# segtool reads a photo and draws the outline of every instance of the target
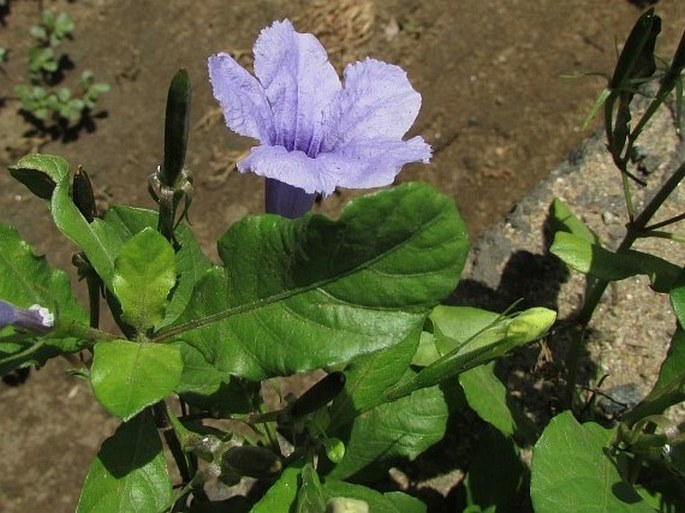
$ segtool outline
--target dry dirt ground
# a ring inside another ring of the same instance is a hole
[[[300,31],[312,31],[322,38],[337,65],[368,55],[404,66],[424,101],[415,129],[434,147],[432,165],[408,167],[399,180],[426,180],[455,199],[475,236],[499,219],[585,136],[578,129],[604,82],[597,78],[561,79],[561,74],[588,71],[610,71],[616,59],[615,42],[623,39],[641,10],[627,0],[367,0],[310,1],[244,0],[231,1],[131,0],[11,0],[0,30],[0,46],[10,49],[9,60],[0,71],[0,163],[3,168],[30,150],[63,154],[74,167],[81,163],[93,178],[102,201],[152,207],[144,184],[161,159],[163,117],[167,83],[178,68],[187,67],[193,83],[194,99],[188,166],[195,174],[197,191],[191,214],[193,225],[208,252],[213,252],[213,242],[235,220],[262,207],[262,183],[254,176],[239,176],[230,165],[251,143],[228,133],[212,98],[206,76],[206,58],[213,53],[227,50],[249,64],[252,44],[259,30],[274,20],[289,17]],[[68,377],[60,361],[34,374],[24,386],[0,388],[0,512],[48,511],[59,513],[73,510],[86,469],[101,442],[116,426],[92,400],[87,385]],[[12,97],[14,85],[25,80],[29,25],[36,23],[41,8],[69,11],[76,24],[74,38],[62,47],[75,64],[73,76],[88,68],[113,87],[98,105],[95,130],[66,143],[25,136],[31,127],[17,114],[18,102]],[[54,264],[68,270],[72,250],[50,226],[45,206],[0,172],[0,221],[11,223]],[[670,56],[685,24],[685,1],[663,0],[656,5],[665,22],[658,54]],[[320,208],[334,214],[353,194],[345,190]]]

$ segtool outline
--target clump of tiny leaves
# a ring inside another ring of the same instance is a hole
[[[42,132],[54,132],[61,135],[86,121],[95,107],[101,94],[109,90],[109,84],[96,81],[92,72],[88,70],[82,71],[76,88],[59,85],[64,81],[66,70],[74,66],[66,54],[59,54],[58,49],[64,40],[72,37],[74,23],[65,11],[57,14],[50,10],[44,10],[41,14],[40,22],[30,28],[30,34],[33,39],[33,45],[29,48],[28,59],[28,82],[15,85],[14,90],[22,105],[21,110]]]
[[[90,295],[88,313],[75,300],[65,275],[34,254],[11,226],[0,226],[0,374],[62,356],[74,364],[74,372],[90,382],[96,400],[122,424],[102,445],[86,477],[76,512],[340,512],[425,513],[428,506],[407,492],[377,490],[374,485],[397,460],[413,460],[446,436],[448,415],[475,412],[487,424],[473,453],[453,511],[515,511],[529,496],[536,511],[682,511],[685,468],[683,436],[661,416],[664,409],[685,399],[685,338],[678,328],[654,390],[612,428],[576,421],[576,397],[544,428],[526,418],[494,372],[495,361],[545,335],[555,322],[556,313],[544,308],[498,312],[443,304],[456,288],[469,248],[466,228],[452,200],[423,183],[408,183],[355,199],[334,220],[308,211],[314,193],[333,189],[337,182],[359,187],[388,184],[406,161],[427,160],[431,152],[420,137],[402,141],[421,104],[401,68],[368,59],[345,70],[345,85],[331,75],[318,41],[283,22],[264,30],[256,44],[255,78],[224,53],[210,58],[210,79],[230,129],[260,141],[239,169],[266,175],[267,214],[247,216],[229,228],[217,241],[219,263],[205,257],[186,220],[194,193],[192,175],[185,167],[191,87],[186,71],[179,71],[169,86],[163,155],[147,186],[159,207],[156,211],[122,205],[98,212],[87,173],[55,155],[27,155],[8,171],[48,204],[55,226],[80,249],[73,259]],[[592,276],[592,290],[636,273],[649,274],[656,290],[670,294],[678,322],[683,322],[685,274],[677,265],[624,248],[611,253],[559,200],[552,209],[558,228],[551,251],[571,266]],[[621,57],[605,98],[609,145],[619,163],[639,135],[630,124],[630,98],[639,83],[652,76],[656,16],[650,11],[639,20]],[[658,108],[679,81],[685,54],[682,43],[653,100]],[[268,400],[282,380],[316,371],[318,382],[296,394]],[[662,228],[639,223],[646,213],[630,219],[629,234],[653,235]],[[101,302],[110,308],[117,330],[99,329]],[[683,164],[655,197],[662,202],[685,172]],[[522,464],[521,449],[534,446],[532,468]],[[211,494],[217,480],[230,489],[220,499]],[[581,316],[575,326],[581,333],[592,314]],[[348,157],[350,174],[335,175]],[[299,175],[283,162],[301,164]]]

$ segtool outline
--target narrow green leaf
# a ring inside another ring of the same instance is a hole
[[[69,175],[69,166],[66,160],[59,156],[43,154],[31,154],[20,159],[16,165],[9,167],[9,171],[12,176],[27,187],[33,194],[42,199],[49,200],[57,183]]]
[[[668,292],[673,286],[680,271],[679,267],[661,258],[642,252],[631,250],[620,253],[614,253],[584,239],[565,232],[556,232],[550,252],[558,257],[570,267],[582,273],[587,274],[602,280],[611,281],[621,280],[636,275],[646,275],[649,279],[652,288],[658,292]]]
[[[396,345],[421,325],[428,310],[453,291],[463,266],[468,248],[467,233],[452,200],[427,185],[413,183],[360,198],[350,203],[337,222],[312,214],[293,220],[271,215],[247,217],[232,227],[219,243],[219,253],[227,268],[211,270],[198,282],[188,308],[177,324],[188,323],[163,332],[158,339],[176,336],[196,348],[221,371],[255,380],[338,364]]]
[[[617,469],[615,462],[609,455],[613,430],[607,430],[594,423],[579,424],[569,411],[553,417],[535,446],[532,465],[531,488],[531,496],[536,513],[556,513],[563,511],[606,513],[636,512],[653,513],[653,509],[645,503],[630,484],[624,480]]]
[[[148,415],[141,414],[120,426],[114,434],[104,442],[86,477],[75,513],[158,512],[172,500],[172,484],[167,472],[161,443],[153,421]]]
[[[680,326],[672,338],[668,352],[661,366],[658,379],[651,391],[636,407],[622,417],[623,422],[631,426],[641,419],[647,416],[661,414],[669,407],[685,400],[685,334]]]
[[[342,460],[329,474],[329,479],[346,479],[353,475],[357,479],[376,477],[386,469],[386,464],[394,458],[404,457],[412,460],[443,438],[448,415],[448,409],[442,392],[437,386],[419,390],[410,395],[389,403],[383,404],[354,419],[348,436],[341,430],[332,434],[345,442],[346,451]]]
[[[161,234],[151,228],[146,228],[123,244],[115,263],[112,287],[122,307],[122,316],[125,321],[142,333],[158,325],[164,317],[168,294],[176,282],[175,255],[172,246]]]
[[[183,366],[179,346],[135,342],[124,340],[109,342],[100,342],[95,346],[90,378],[95,395],[104,408],[112,414],[125,420],[130,418],[147,406],[159,401],[171,393],[180,381]]]
[[[550,207],[550,220],[553,232],[562,231],[570,233],[588,242],[602,245],[601,241],[597,234],[589,228],[576,216],[565,202],[559,198],[555,198]]]

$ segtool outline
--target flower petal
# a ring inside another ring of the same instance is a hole
[[[302,216],[310,210],[315,200],[316,194],[312,193],[307,193],[302,189],[268,177],[265,181],[265,211],[268,213],[278,214],[284,217],[294,219]]]
[[[289,151],[283,146],[263,146],[253,147],[249,155],[237,163],[238,171],[245,172],[249,170],[261,176],[272,178],[303,190],[310,194],[317,192],[330,193],[336,188],[336,177],[340,170],[331,169],[329,164],[320,159],[320,154],[316,159],[308,157],[303,151]]]
[[[214,96],[218,101],[223,111],[226,123],[231,130],[241,135],[255,138],[266,144],[271,144],[275,136],[273,116],[265,93],[259,82],[229,55],[225,53],[219,53],[209,58],[208,67]]]
[[[327,117],[328,130],[326,134],[322,151],[330,151],[351,141],[377,137],[390,138],[401,138],[409,130],[417,116],[421,105],[421,95],[413,89],[403,68],[368,58],[363,61],[347,65],[344,72],[344,86]]]
[[[286,20],[282,22],[277,22],[262,31],[254,46],[255,59],[254,64],[255,73],[262,85],[273,111],[277,136],[273,144],[283,145],[289,150],[297,149],[314,156],[318,151],[319,144],[323,134],[322,121],[323,113],[327,106],[341,88],[340,81],[335,70],[328,60],[326,51],[317,39],[311,34],[302,34],[295,31],[291,22]]]
[[[411,162],[419,162],[428,163],[431,155],[430,146],[420,137],[415,137],[407,141],[386,138],[368,139],[351,143],[332,153],[320,154],[317,158],[332,176],[331,178],[337,186],[348,188],[366,188],[379,187],[391,184],[404,165]]]

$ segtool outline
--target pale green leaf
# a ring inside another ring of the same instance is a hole
[[[179,347],[174,345],[165,345],[118,340],[114,341],[99,342],[95,347],[90,377],[95,396],[107,411],[116,416],[125,420],[130,418],[147,406],[161,400],[173,391],[180,381],[183,365]]]
[[[175,255],[171,244],[160,234],[151,228],[146,228],[125,242],[121,247],[115,263],[112,286],[122,308],[122,319],[139,331],[143,333],[159,324],[164,317],[168,294],[176,282]]]

